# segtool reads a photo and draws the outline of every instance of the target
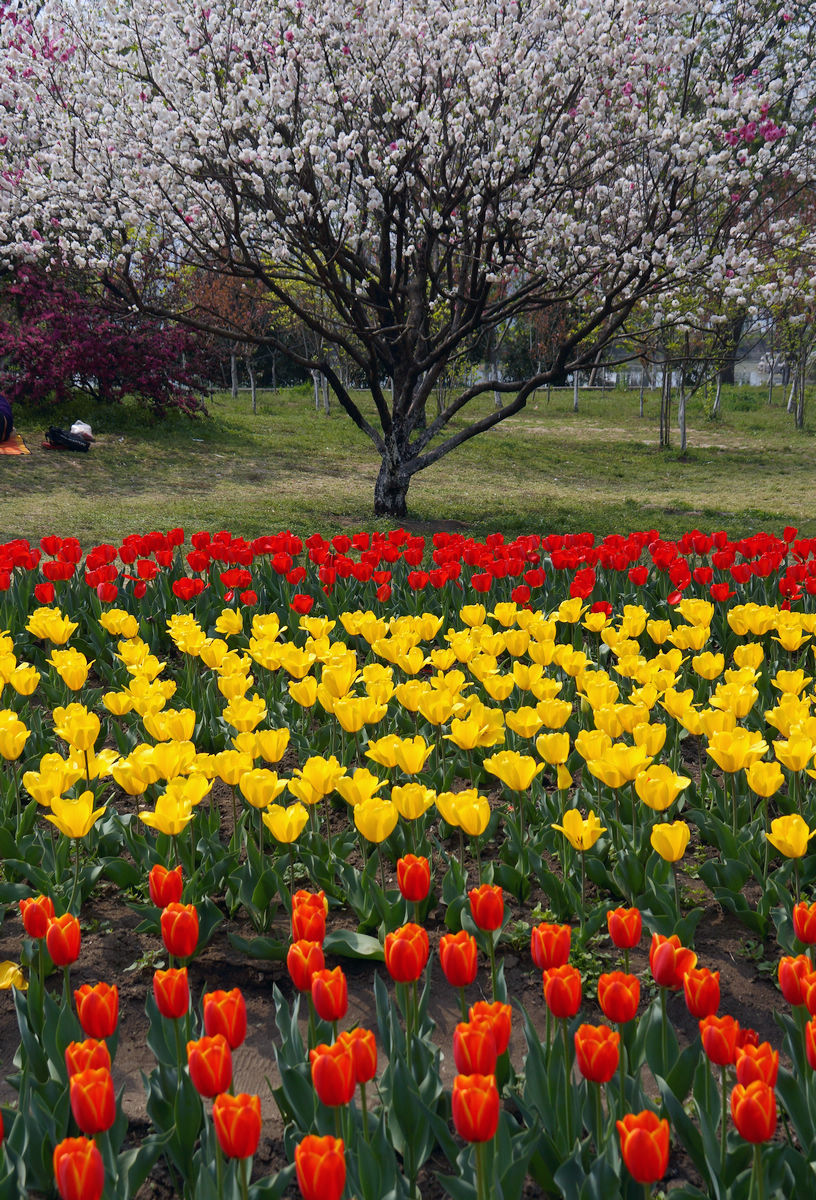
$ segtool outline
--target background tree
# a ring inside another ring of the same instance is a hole
[[[783,246],[803,230],[796,202],[812,185],[814,16],[810,3],[794,0],[783,11],[764,0],[643,0],[543,0],[533,5],[512,0],[406,0],[339,6],[333,0],[194,3],[190,0],[103,0],[95,6],[52,2],[3,16],[7,72],[1,82],[6,164],[0,196],[8,257],[35,256],[48,241],[81,265],[95,268],[146,311],[220,333],[218,325],[174,306],[171,291],[145,287],[145,262],[212,269],[258,283],[312,329],[318,347],[298,359],[327,378],[342,408],[369,437],[381,457],[374,511],[401,517],[411,477],[469,439],[519,411],[536,388],[577,365],[592,364],[644,298],[652,300],[658,324],[674,318],[673,296],[705,281],[736,301],[747,296],[760,263],[755,249],[759,230],[773,228],[775,245]],[[518,381],[484,375],[449,395],[441,412],[426,420],[426,404],[441,376],[492,328],[567,304],[573,317],[547,365]],[[372,393],[374,417],[357,405],[327,349],[345,355]],[[497,393],[502,403],[467,420],[468,406],[483,393]],[[772,184],[785,175],[784,207]],[[322,296],[321,306],[303,303],[304,291]],[[275,345],[275,332],[251,339]]]

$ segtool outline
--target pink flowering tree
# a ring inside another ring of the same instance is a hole
[[[114,305],[75,289],[65,280],[24,264],[0,292],[0,389],[14,403],[39,405],[60,402],[75,393],[86,394],[103,403],[118,403],[128,396],[160,415],[173,408],[192,415],[205,407],[200,397],[204,360],[191,332],[175,325],[164,327],[155,319]]]
[[[590,365],[646,300],[657,324],[673,321],[676,296],[683,321],[698,283],[723,291],[728,302],[750,303],[768,244],[781,248],[812,236],[797,203],[813,182],[814,35],[811,0],[780,6],[761,0],[453,0],[366,0],[343,6],[332,0],[99,0],[94,5],[54,0],[5,12],[0,105],[4,105],[0,228],[7,259],[35,258],[54,245],[65,259],[100,273],[146,312],[225,332],[178,301],[171,279],[188,269],[214,270],[258,283],[316,334],[301,362],[327,377],[342,408],[369,437],[380,458],[374,511],[401,518],[411,478],[464,442],[521,410],[535,389],[573,366]],[[542,369],[519,381],[484,374],[447,394],[441,412],[428,412],[436,383],[492,328],[566,305],[572,317]],[[373,413],[360,408],[334,368],[339,353],[372,390]],[[275,330],[249,337],[275,345]],[[473,404],[486,392],[500,403]]]

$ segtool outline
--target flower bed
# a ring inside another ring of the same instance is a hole
[[[58,1187],[63,1197],[134,1196],[159,1159],[181,1195],[275,1197],[297,1182],[304,1196],[408,1197],[432,1169],[451,1196],[638,1195],[665,1177],[672,1146],[688,1164],[678,1196],[805,1188],[816,1143],[816,1109],[810,1075],[816,1052],[816,980],[807,948],[815,942],[812,770],[816,732],[806,667],[813,633],[814,543],[790,531],[735,541],[694,531],[671,543],[651,531],[595,542],[591,535],[472,539],[436,534],[432,545],[405,532],[301,539],[288,532],[260,539],[155,532],[88,549],[57,536],[0,546],[0,753],[8,762],[2,785],[3,902],[21,907],[20,964],[5,964],[19,1025],[15,1105],[5,1107],[4,1189],[12,1196]],[[145,1101],[150,1130],[133,1146],[115,1084],[119,1027],[116,979],[74,989],[70,976],[82,959],[81,919],[106,881],[124,892],[164,961],[148,984]],[[691,881],[760,942],[777,941],[784,1007],[773,1047],[721,1009],[717,962],[698,964],[693,945],[704,908],[688,901]],[[197,959],[226,927],[234,950],[273,969],[275,1088],[263,1097],[239,1092],[246,1009],[241,990],[213,988],[199,1001],[189,981]],[[250,1171],[268,1105],[280,1110],[288,1165],[269,1174]],[[347,976],[337,960],[370,963],[372,1029],[352,1026]],[[525,970],[541,977],[544,1009],[527,1011],[508,987],[509,963],[523,941]],[[433,1020],[440,989],[461,1005],[461,1022],[444,1043]]]

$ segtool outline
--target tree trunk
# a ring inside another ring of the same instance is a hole
[[[579,374],[577,368],[574,372],[573,397],[573,412],[576,413],[579,411],[579,400],[578,396],[579,380]]]
[[[773,406],[774,378],[774,374],[775,360],[771,357],[769,369],[768,392],[768,405]]]
[[[385,516],[403,520],[407,514],[406,498],[411,475],[384,457],[375,483],[374,496],[374,516]]]
[[[314,369],[311,372],[313,382],[314,394],[315,410],[318,411],[320,406],[320,372]]]
[[[237,400],[238,392],[238,377],[237,354],[234,348],[230,354],[231,395],[233,400]]]
[[[256,375],[254,363],[251,357],[246,357],[246,365],[250,382],[252,410],[254,416],[257,414],[257,398]]]
[[[790,390],[786,408],[787,413],[792,414],[795,410],[794,400],[798,379],[798,364],[792,373]]]
[[[325,375],[322,379],[322,398],[324,413],[327,418],[330,414],[330,398],[328,381]]]
[[[720,413],[721,402],[722,380],[721,374],[718,372],[717,379],[715,396],[711,412],[712,417],[718,417]]]
[[[681,376],[681,380],[678,404],[678,428],[680,435],[680,453],[685,454],[687,446],[686,411],[686,398],[685,383]]]
[[[804,426],[805,399],[806,383],[806,363],[804,360],[798,373],[799,377],[798,398],[796,407],[795,422],[797,430],[803,430]]]

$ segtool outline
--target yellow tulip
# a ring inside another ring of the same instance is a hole
[[[298,681],[290,680],[288,684],[288,692],[292,699],[299,705],[304,708],[312,707],[315,703],[317,695],[317,680],[312,676],[308,675]]]
[[[553,823],[551,827],[556,830],[562,832],[574,849],[582,852],[591,848],[597,841],[606,828],[601,826],[599,820],[591,809],[585,820],[576,807],[566,811],[562,819],[563,824]]]
[[[157,799],[154,812],[139,812],[140,821],[166,835],[175,836],[182,832],[193,818],[193,806],[189,799],[179,798],[167,793],[163,793]]]
[[[263,768],[255,768],[241,775],[238,785],[243,796],[252,807],[259,808],[265,808],[275,800],[287,788],[287,781],[279,779],[277,773]]]
[[[216,682],[219,691],[228,702],[237,699],[242,699],[254,682],[254,676],[241,671],[219,673]]]
[[[434,804],[437,794],[431,789],[418,782],[412,782],[404,785],[392,787],[390,796],[391,800],[396,806],[400,816],[407,820],[416,820]]]
[[[444,820],[449,824],[455,827],[459,827],[459,821],[457,807],[457,794],[449,791],[436,794],[435,801],[437,809]]]
[[[236,750],[223,750],[215,756],[216,775],[226,784],[233,787],[237,785],[244,774],[253,769],[253,763],[251,757]]]
[[[779,628],[779,636],[773,636],[773,640],[778,642],[784,650],[790,653],[797,651],[812,635],[804,633],[800,628],[785,625]]]
[[[764,756],[768,749],[768,745],[760,735],[744,728],[740,727],[731,731],[725,730],[713,733],[706,751],[725,772],[732,773],[747,767]]]
[[[107,778],[111,776],[113,766],[119,761],[119,755],[114,749],[110,748],[103,749],[97,753],[92,749],[83,752],[71,746],[71,752],[68,759],[69,764],[80,772],[80,777],[89,780]]]
[[[805,769],[813,756],[815,748],[810,738],[792,735],[788,740],[778,740],[773,742],[773,748],[775,756],[779,762],[789,770],[795,772]]]
[[[443,725],[449,721],[454,708],[455,699],[453,693],[436,689],[429,689],[420,696],[418,704],[418,710],[429,723],[435,726]]]
[[[12,988],[23,991],[28,989],[28,984],[19,965],[11,961],[7,960],[0,963],[0,990],[6,990]]]
[[[591,672],[585,671],[578,681],[579,693],[585,697],[593,709],[613,705],[617,702],[620,692],[618,685],[603,671]]]
[[[557,780],[556,785],[559,790],[566,790],[572,785],[572,775],[564,764],[557,764]]]
[[[52,665],[68,688],[75,691],[80,689],[85,684],[89,670],[93,660],[89,662],[81,652],[73,648],[61,650],[54,650],[47,661]]]
[[[192,808],[196,807],[212,789],[212,779],[199,772],[184,776],[178,776],[167,782],[165,796],[183,805],[189,804]]]
[[[668,638],[672,630],[671,621],[651,619],[646,622],[646,631],[654,644],[662,646]]]
[[[609,622],[609,618],[605,612],[590,612],[586,614],[582,624],[591,633],[596,634],[600,633]]]
[[[27,696],[32,695],[40,682],[40,674],[35,667],[26,662],[20,662],[11,673],[8,680],[13,689],[20,695]]]
[[[290,736],[290,730],[286,727],[256,731],[255,736],[255,743],[256,749],[264,760],[271,763],[278,762],[283,756],[289,744]]]
[[[758,690],[752,684],[742,683],[734,681],[718,687],[710,702],[712,707],[719,708],[726,710],[733,714],[735,718],[741,720],[745,718],[751,710],[759,696]]]
[[[94,794],[88,789],[75,799],[56,797],[52,800],[51,813],[46,814],[46,819],[50,821],[67,837],[76,839],[85,837],[96,822],[106,812],[106,806],[94,809]]]
[[[733,732],[737,727],[737,717],[731,709],[727,708],[723,709],[710,708],[700,711],[697,715],[700,730],[706,738],[711,739],[716,733],[727,732]]]
[[[388,838],[393,831],[398,821],[399,815],[396,805],[385,799],[377,796],[371,796],[355,806],[353,811],[355,826],[366,840],[377,844]]]
[[[335,785],[335,789],[347,803],[354,807],[373,797],[386,784],[385,780],[380,779],[364,767],[359,767],[351,774],[339,778]]]
[[[556,619],[563,623],[572,624],[576,624],[587,609],[580,597],[575,597],[568,600],[562,601],[555,615]]]
[[[471,716],[465,719],[452,719],[451,724],[451,733],[444,735],[444,740],[450,740],[460,749],[468,751],[473,749],[481,744],[482,727],[480,722]]]
[[[611,788],[618,788],[635,779],[638,773],[646,769],[652,761],[642,746],[630,746],[620,743],[614,743],[606,749],[600,757],[587,761],[587,767],[591,774]]]
[[[476,789],[468,789],[455,794],[454,806],[456,815],[456,823],[467,835],[472,837],[481,836],[489,824],[491,813],[489,801],[484,797],[477,794]]]
[[[421,735],[416,735],[411,738],[399,739],[396,748],[396,761],[402,771],[407,774],[414,775],[421,772],[433,750],[433,744],[429,745]]]
[[[171,740],[188,741],[192,739],[196,721],[196,713],[193,709],[177,710],[168,709],[145,713],[142,719],[147,732],[158,741],[167,741]]]
[[[291,844],[299,837],[308,820],[308,811],[301,803],[297,802],[287,807],[272,804],[262,812],[262,820],[276,841],[282,844]]]
[[[101,722],[97,715],[78,702],[64,707],[57,707],[52,711],[57,735],[69,744],[72,748],[83,751],[89,750],[94,746],[101,728]]]
[[[388,769],[394,769],[397,765],[397,748],[403,740],[396,734],[388,734],[376,740],[369,741],[365,753],[372,761]]]
[[[623,727],[620,717],[620,710],[624,705],[610,705],[599,707],[593,711],[593,717],[596,728],[608,734],[610,738],[614,739],[620,736],[623,731]]]
[[[632,734],[635,745],[643,748],[647,754],[653,757],[661,751],[665,743],[667,732],[667,728],[665,724],[658,723],[640,722],[633,727]]]
[[[669,808],[683,790],[689,786],[690,779],[674,773],[667,764],[654,764],[637,775],[634,782],[637,795],[652,810],[662,812]]]
[[[172,740],[154,745],[151,757],[152,765],[159,773],[159,778],[169,780],[176,776],[188,773],[192,768],[196,753],[194,744],[189,741],[180,741]],[[238,754],[234,751],[228,751],[229,754]]]
[[[699,653],[710,637],[710,628],[703,626],[681,625],[674,629],[668,639],[679,650],[689,650]]]
[[[483,655],[484,661],[491,666],[481,678],[482,685],[491,699],[502,704],[511,694],[516,685],[513,675],[508,674],[497,671],[493,665],[496,660]],[[471,671],[476,677],[480,678],[476,668],[474,660],[470,665]]]
[[[513,658],[517,658],[526,653],[528,649],[530,641],[530,635],[528,631],[517,629],[512,630],[508,629],[504,635],[505,649]]]
[[[305,805],[313,805],[336,788],[337,782],[346,774],[345,769],[332,754],[328,759],[318,756],[313,756],[306,760],[302,769],[294,769],[292,778],[288,782],[288,790]]]
[[[215,630],[226,637],[237,635],[243,632],[243,615],[240,610],[228,608],[224,608],[215,621]]]
[[[525,739],[533,738],[544,724],[536,708],[525,706],[517,710],[512,710],[506,713],[505,718],[507,727]]]
[[[690,838],[690,830],[688,824],[684,821],[676,821],[671,823],[656,824],[652,829],[650,835],[650,841],[653,848],[663,859],[669,862],[676,862],[684,855]]]
[[[798,858],[804,855],[807,849],[808,843],[816,834],[816,829],[811,831],[802,817],[796,814],[777,817],[771,823],[771,832],[766,834],[767,839],[783,856],[791,858]]]
[[[58,754],[50,753],[41,757],[39,771],[28,771],[23,774],[22,783],[28,793],[39,803],[49,807],[55,797],[59,797],[82,777],[83,771],[73,766]]]
[[[528,648],[528,655],[532,662],[542,667],[550,665],[553,661],[555,656],[555,641],[554,638],[531,642]],[[532,689],[535,694],[537,689],[533,687]]]
[[[130,712],[134,707],[134,701],[132,696],[128,692],[122,691],[111,691],[102,694],[102,702],[105,708],[114,716],[121,716]]]
[[[518,605],[514,602],[498,602],[494,607],[492,615],[503,627],[508,628],[516,622],[518,614]]]
[[[542,734],[538,736],[535,743],[537,752],[548,765],[558,765],[566,763],[570,750],[570,739],[568,733],[555,732],[547,734]]]
[[[746,776],[749,786],[754,793],[760,797],[767,798],[775,794],[780,789],[784,782],[784,776],[778,762],[767,762],[763,760],[758,760],[750,765],[746,771]]]
[[[63,645],[78,627],[78,623],[72,621],[63,615],[59,609],[45,607],[41,607],[34,610],[26,625],[26,629],[36,638],[40,640],[48,640],[57,645]]]
[[[783,693],[790,693],[799,695],[807,685],[813,681],[812,677],[806,676],[802,669],[792,670],[784,670],[780,669],[771,681],[773,686]]]
[[[537,706],[537,711],[542,720],[543,725],[552,730],[557,730],[562,728],[572,715],[572,704],[568,701],[555,698],[541,699]]]
[[[695,672],[702,678],[709,681],[714,679],[721,675],[725,666],[724,654],[707,651],[691,657],[691,665]]]
[[[121,759],[113,766],[112,774],[115,781],[128,795],[135,796],[143,794],[152,780],[144,776],[138,764],[129,756]]]
[[[790,735],[793,729],[809,718],[810,712],[810,701],[807,697],[800,698],[790,694],[782,694],[777,706],[770,710],[766,710],[764,714],[766,722],[775,728],[786,737]]]
[[[612,739],[603,730],[580,730],[574,741],[575,748],[581,756],[587,762],[601,758],[612,745]]]
[[[235,697],[226,705],[223,711],[224,720],[233,728],[240,732],[251,732],[267,716],[267,706],[263,698],[256,693],[249,697]]]
[[[346,697],[336,702],[333,714],[346,733],[357,733],[364,725],[377,723],[385,715],[386,707],[375,704],[368,695],[363,697]]]
[[[120,608],[112,608],[101,614],[99,618],[99,624],[112,636],[130,639],[137,637],[139,633],[139,623],[135,616]]]
[[[502,751],[497,754],[485,759],[483,765],[486,770],[500,779],[505,786],[514,791],[528,791],[534,778],[544,770],[544,764],[537,764],[532,756],[520,754],[514,751]]]
[[[765,655],[762,645],[756,642],[749,642],[736,647],[733,653],[733,660],[736,666],[740,668],[747,667],[758,669],[764,660]]]
[[[122,762],[127,761],[131,763],[136,771],[143,776],[147,784],[157,782],[162,776],[160,765],[156,763],[154,755],[155,747],[146,743],[140,743],[130,751],[126,759],[119,760]]]
[[[9,761],[13,761],[19,758],[31,731],[13,710],[0,710],[0,756]]]

